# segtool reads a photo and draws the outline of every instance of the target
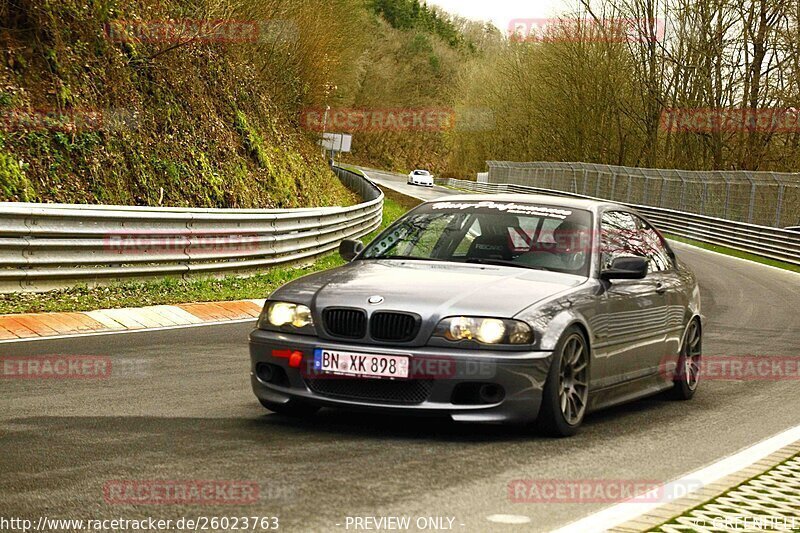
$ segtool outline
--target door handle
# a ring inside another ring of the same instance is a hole
[[[656,293],[661,294],[661,295],[665,294],[667,290],[665,285],[663,283],[659,282],[656,285]]]

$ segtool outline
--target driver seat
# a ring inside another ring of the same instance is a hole
[[[509,236],[500,234],[491,234],[487,235],[482,235],[476,238],[472,243],[469,249],[466,257],[469,259],[497,259],[509,261],[513,258],[511,250],[509,246]]]

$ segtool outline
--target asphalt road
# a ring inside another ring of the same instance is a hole
[[[797,382],[706,382],[692,403],[676,403],[654,398],[590,416],[582,432],[575,439],[551,440],[492,426],[458,425],[442,421],[324,410],[310,421],[297,421],[266,413],[250,393],[246,337],[253,323],[8,344],[0,344],[0,355],[94,355],[110,357],[113,369],[107,380],[1,380],[0,389],[0,517],[122,518],[205,516],[278,516],[284,531],[345,531],[346,516],[454,517],[454,531],[511,530],[515,527],[490,523],[485,517],[496,513],[529,516],[527,530],[546,531],[603,508],[603,504],[519,504],[508,501],[508,482],[517,479],[595,479],[672,480],[800,422],[800,399]],[[800,307],[800,276],[682,246],[677,252],[699,275],[707,318],[705,353],[712,355],[796,355],[800,341],[797,312]],[[258,482],[259,498],[246,505],[121,505],[104,500],[103,485],[118,480],[229,480]]]

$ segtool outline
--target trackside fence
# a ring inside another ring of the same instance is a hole
[[[741,222],[781,228],[800,225],[800,173],[755,172],[747,171],[690,171],[670,169],[651,169],[576,162],[511,162],[489,161],[489,183],[510,183],[557,190],[606,199],[622,203],[650,206]]]

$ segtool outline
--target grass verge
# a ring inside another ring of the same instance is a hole
[[[665,233],[665,238],[711,251],[775,267],[791,271],[800,273],[800,266],[795,265],[788,263],[759,256],[752,253],[744,252],[723,246],[710,244],[682,237],[671,234]]]
[[[193,302],[206,302],[264,298],[281,285],[304,275],[342,265],[344,261],[335,252],[319,258],[313,265],[305,267],[279,267],[251,277],[226,277],[218,279],[194,279],[184,280],[171,278],[147,281],[131,281],[99,287],[80,286],[43,293],[20,293],[0,295],[0,314],[47,312],[73,312],[100,309],[149,306]],[[384,206],[382,226],[364,240],[371,240],[380,231],[420,202],[402,195],[396,196],[389,191]]]

